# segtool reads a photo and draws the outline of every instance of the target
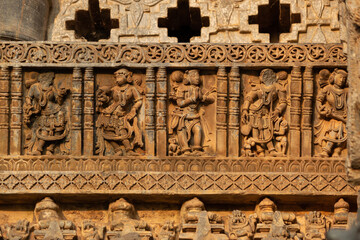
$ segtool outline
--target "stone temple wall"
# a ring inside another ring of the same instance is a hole
[[[347,139],[353,140],[346,125],[352,116],[348,110],[357,103],[349,101],[354,73],[346,65],[356,57],[348,55],[356,45],[347,39],[349,13],[345,3],[332,0],[252,0],[205,1],[197,0],[77,0],[29,1],[14,0],[0,2],[0,69],[0,237],[5,240],[104,239],[204,240],[210,238],[247,240],[256,239],[325,239],[325,233],[330,229],[346,230],[355,220],[357,188],[348,181],[347,166],[357,167],[356,162],[346,161],[347,156],[354,153],[354,144],[348,152]]]

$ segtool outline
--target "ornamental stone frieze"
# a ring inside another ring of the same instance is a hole
[[[358,182],[358,104],[359,3],[353,0],[125,0],[13,0],[0,2],[0,155],[0,240],[300,240],[336,239],[352,226],[356,217],[358,187],[351,184]]]
[[[95,239],[99,240],[110,239],[206,239],[210,238],[227,240],[234,239],[248,240],[253,239],[280,239],[289,240],[312,239],[325,239],[325,232],[329,229],[346,229],[349,221],[354,218],[354,214],[349,213],[349,205],[344,199],[340,199],[334,206],[334,212],[306,211],[299,213],[295,213],[277,204],[266,196],[260,201],[251,205],[235,206],[229,205],[229,210],[233,209],[232,212],[213,210],[206,210],[209,206],[196,197],[164,210],[156,212],[157,218],[152,210],[144,209],[144,203],[132,203],[128,200],[122,198],[94,210],[90,213],[84,209],[77,209],[76,215],[68,204],[55,203],[52,198],[47,197],[36,203],[33,213],[27,214],[23,208],[17,216],[10,212],[6,217],[20,219],[15,223],[10,223],[2,220],[0,226],[3,240],[21,239],[23,240],[42,239]],[[24,218],[18,216],[23,214]]]
[[[348,74],[346,69],[347,59],[340,44],[136,44],[53,42],[0,42],[0,49],[0,171],[1,204],[9,204],[15,199],[14,206],[19,207],[21,214],[15,215],[0,208],[0,222],[2,237],[6,239],[97,239],[159,239],[164,240],[217,238],[222,239],[323,239],[328,229],[346,229],[354,216],[357,190],[348,182],[345,167],[347,144]],[[34,220],[29,216],[35,203]],[[322,207],[316,199],[326,203]]]
[[[229,193],[239,191],[290,194],[316,193],[327,196],[337,193],[343,196],[353,196],[356,190],[346,182],[344,159],[347,153],[347,132],[345,125],[347,118],[347,83],[346,58],[340,45],[262,44],[183,44],[129,45],[89,43],[28,43],[0,42],[1,66],[1,145],[0,149],[1,187],[8,193],[24,188],[31,192],[44,191],[52,192],[58,187],[64,191],[84,192],[88,189],[113,193],[125,190],[129,193],[144,190],[150,193],[158,193],[159,189],[184,194],[197,188],[207,191],[225,191]],[[29,171],[26,177],[21,171]]]

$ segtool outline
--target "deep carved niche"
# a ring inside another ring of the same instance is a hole
[[[347,152],[346,148],[347,136],[346,124],[347,118],[347,97],[348,93],[347,76],[347,71],[340,69],[335,69],[331,71],[327,69],[321,69],[317,77],[315,107],[316,108],[314,128],[314,134],[315,154],[316,156],[327,157],[331,156],[335,157],[346,156]]]
[[[139,155],[143,154],[144,140],[144,108],[145,104],[144,100],[144,75],[140,73],[134,73],[130,70],[122,67],[113,74],[98,74],[96,78],[97,82],[96,85],[96,110],[97,114],[96,127],[96,153],[102,155],[115,155],[119,156],[128,155]]]
[[[294,67],[291,72],[287,70],[264,68],[260,70],[244,70],[240,73],[238,68],[220,68],[218,72],[193,68],[179,70],[175,68],[151,68],[136,70],[128,68],[99,70],[74,68],[73,75],[51,71],[25,72],[15,69],[11,75],[14,80],[24,78],[24,92],[18,101],[22,102],[23,118],[23,139],[22,150],[25,155],[82,155],[113,155],[123,156],[148,154],[162,156],[198,156],[271,157],[300,156],[341,157],[346,155],[347,132],[345,126],[347,118],[347,71],[340,69],[318,69]],[[223,152],[220,139],[226,138],[231,147],[225,145]],[[301,151],[295,152],[289,148],[301,145]],[[299,84],[303,84],[303,90],[297,93]],[[78,138],[83,130],[84,138]],[[84,121],[84,130],[80,129]],[[303,97],[303,105],[299,105]],[[167,145],[160,146],[165,141]],[[240,132],[240,139],[236,137]],[[222,87],[228,85],[229,89]]]
[[[241,118],[240,127],[243,138],[242,147],[242,155],[251,157],[260,156],[286,156],[288,148],[288,134],[289,124],[287,107],[288,109],[288,74],[285,70],[276,72],[271,69],[263,69],[258,76],[251,74],[244,74],[243,79],[244,88],[243,95],[243,103],[241,107]]]
[[[169,78],[170,86],[169,98],[172,100],[168,110],[169,118],[169,141],[169,156],[191,155],[194,156],[214,154],[215,135],[216,133],[214,126],[215,119],[212,119],[215,115],[214,103],[216,98],[216,90],[214,77],[210,75],[200,75],[200,71],[196,69],[182,71],[176,70],[171,73]]]
[[[23,108],[23,119],[25,127],[25,142],[24,147],[26,155],[54,155],[65,155],[70,153],[70,108],[71,76],[64,74],[56,74],[53,72],[29,72],[24,75],[25,81],[25,92]]]

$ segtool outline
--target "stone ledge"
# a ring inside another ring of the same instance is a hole
[[[241,173],[221,173],[209,172],[205,173],[197,172],[132,172],[116,171],[106,172],[63,172],[55,171],[51,172],[35,171],[30,172],[4,172],[0,173],[0,191],[4,194],[20,194],[18,193],[31,194],[35,193],[44,194],[115,194],[139,194],[148,195],[157,194],[184,195],[195,194],[199,196],[208,194],[231,195],[235,194],[240,195],[249,195],[253,194],[268,195],[282,195],[286,194],[293,195],[355,196],[358,192],[347,181],[347,177],[345,173],[341,174],[301,173],[251,173],[247,172]]]
[[[326,173],[345,173],[345,158],[339,158],[295,157],[258,157],[254,158],[250,157],[229,158],[205,157],[166,157],[162,158],[156,157],[122,157],[80,156],[4,156],[0,156],[0,170],[5,171],[145,171],[176,172],[252,172],[289,172]]]

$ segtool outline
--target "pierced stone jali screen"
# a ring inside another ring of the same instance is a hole
[[[181,202],[188,196],[206,197],[215,202],[234,202],[234,195],[248,203],[255,201],[262,196],[300,198],[309,203],[317,198],[331,201],[342,196],[354,205],[356,197],[356,190],[346,182],[345,164],[347,132],[345,126],[347,118],[347,83],[346,60],[341,45],[331,44],[247,44],[162,44],[135,45],[90,43],[44,43],[1,42],[0,47],[1,70],[0,75],[0,188],[6,202],[19,194],[33,199],[35,194],[68,198],[73,195],[81,199],[90,195],[102,199],[106,196],[129,196],[137,200],[148,197],[158,201],[162,198]],[[265,198],[260,204],[276,209],[275,203]],[[241,218],[242,212],[233,212],[234,218]],[[313,213],[305,219],[323,217]],[[191,203],[204,208],[198,199]],[[54,204],[45,199],[42,204]],[[215,216],[212,224],[218,223]]]

